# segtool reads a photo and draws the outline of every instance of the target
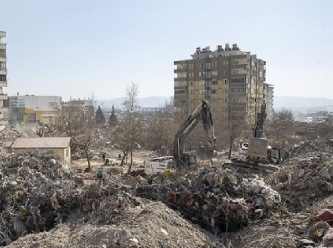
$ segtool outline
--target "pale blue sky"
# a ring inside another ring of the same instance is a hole
[[[209,46],[213,50],[220,45],[237,43],[240,49],[249,52],[266,61],[267,83],[275,85],[275,95],[282,96],[324,97],[333,99],[333,1],[327,0],[238,0],[234,1],[214,0],[169,0],[165,1],[151,0],[146,1],[132,0],[0,0],[1,11],[0,22],[0,30],[7,32],[7,53],[8,87],[4,90],[10,95],[23,94],[46,95],[57,95],[66,98],[83,98],[93,95],[98,99],[107,99],[125,96],[126,85],[134,82],[139,84],[139,97],[152,96],[173,96],[174,60],[190,59],[196,48]]]

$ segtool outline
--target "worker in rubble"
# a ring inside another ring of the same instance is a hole
[[[104,163],[106,158],[106,153],[104,151],[102,154],[102,159]]]

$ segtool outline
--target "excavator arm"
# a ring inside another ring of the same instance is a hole
[[[266,118],[267,114],[266,113],[266,105],[265,101],[264,101],[261,106],[261,112],[257,113],[257,119],[256,124],[253,130],[253,137],[257,137],[259,138],[263,137],[264,126],[264,122]]]
[[[192,162],[190,162],[188,156],[185,156],[184,147],[184,143],[189,134],[196,126],[202,120],[205,135],[209,146],[212,150],[215,146],[216,136],[215,138],[212,116],[210,108],[210,104],[204,99],[199,105],[190,115],[187,119],[182,125],[175,136],[173,154],[174,158],[178,167],[183,164],[188,165]]]

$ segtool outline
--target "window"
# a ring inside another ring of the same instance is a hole
[[[199,83],[200,87],[201,86],[205,85],[205,81],[204,80],[200,80]]]
[[[206,90],[199,90],[199,95],[204,95],[206,92]]]
[[[213,62],[212,65],[214,67],[218,66],[217,65],[217,62]]]
[[[6,63],[4,62],[0,62],[0,71],[2,69],[6,69]]]
[[[223,64],[224,66],[229,65],[229,61],[223,61]]]
[[[192,86],[193,86],[193,81],[190,81],[189,85]]]
[[[217,76],[218,74],[218,72],[216,71],[212,71],[211,74],[213,76]]]
[[[187,94],[187,90],[175,90],[175,95],[186,95]]]
[[[203,72],[199,72],[198,76],[199,74],[199,77],[201,77],[203,76]]]
[[[200,63],[198,64],[199,68],[203,68],[203,63]]]
[[[28,116],[28,121],[36,121],[36,113],[29,113]]]
[[[234,70],[233,73],[234,74],[238,74],[238,70]]]
[[[194,77],[194,72],[189,72],[188,76],[189,74],[189,77]]]
[[[25,100],[23,99],[18,99],[18,107],[25,107]]]
[[[224,70],[224,75],[228,75],[228,71],[226,70]]]
[[[57,107],[57,103],[55,102],[49,102],[48,104],[49,108],[56,108]]]
[[[212,86],[213,85],[217,85],[217,81],[216,80],[212,80],[214,81],[211,81]]]
[[[193,94],[193,90],[189,90],[189,95],[192,95]]]
[[[231,83],[245,83],[246,82],[245,78],[233,78],[232,80],[231,78]]]
[[[211,90],[212,95],[213,94],[217,94],[217,90]]]
[[[233,65],[238,65],[238,61],[233,61]]]
[[[0,75],[0,81],[6,81],[6,75]]]
[[[194,68],[194,64],[189,64],[189,69],[193,69]]]
[[[224,81],[224,84],[228,84],[228,80],[226,78]]]
[[[186,87],[187,86],[187,82],[185,81],[176,81],[174,84],[175,87]]]
[[[228,89],[224,89],[224,93],[228,93]]]

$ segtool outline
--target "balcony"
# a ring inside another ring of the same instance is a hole
[[[0,81],[0,87],[7,87],[7,81]]]
[[[1,113],[6,112],[8,112],[8,107],[0,107],[0,111]]]
[[[0,31],[0,38],[2,38],[6,37],[6,32],[2,31]]]
[[[8,125],[8,120],[6,119],[0,119],[0,126]]]
[[[0,101],[3,100],[1,101],[6,100],[8,99],[8,95],[6,94],[0,94]]]
[[[6,49],[6,43],[0,42],[0,49]]]

